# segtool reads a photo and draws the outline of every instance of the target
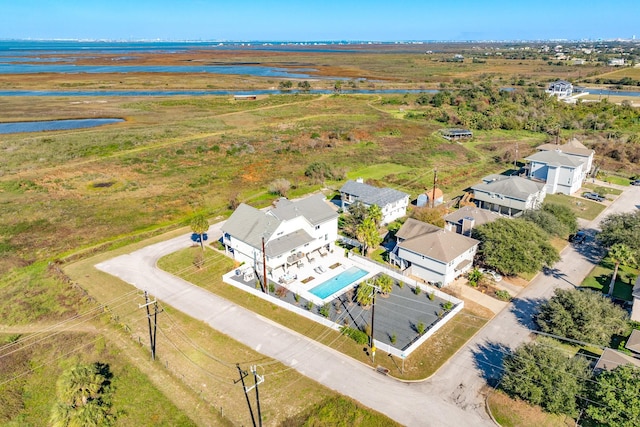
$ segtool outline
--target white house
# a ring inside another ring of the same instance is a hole
[[[275,207],[266,211],[262,211],[245,204],[240,205],[221,228],[225,248],[236,260],[252,266],[262,263],[264,238],[264,250],[268,272],[280,267],[284,268],[302,262],[316,250],[321,255],[330,250],[337,237],[337,221],[338,215],[321,193],[293,202],[283,198],[278,200]]]
[[[403,270],[403,274],[415,276],[432,283],[441,283],[444,287],[472,268],[474,258],[480,241],[414,219],[410,217],[396,233],[397,243],[390,256],[391,261]]]
[[[573,92],[573,86],[570,82],[563,80],[559,80],[551,83],[546,91],[549,95],[553,96],[557,96],[559,98],[563,98],[570,97]]]
[[[576,192],[580,189],[585,178],[586,178],[585,163],[572,156],[568,156],[560,151],[555,150],[553,151],[540,151],[524,159],[530,162],[529,167],[529,178],[546,182],[546,191],[551,194],[560,193],[570,195]]]
[[[406,215],[406,210],[409,203],[409,194],[390,188],[379,188],[363,183],[362,179],[358,179],[357,181],[349,180],[340,188],[341,200],[341,208],[347,212],[350,205],[356,202],[360,202],[368,208],[373,205],[378,205],[381,209],[383,217],[381,222],[384,224],[391,222]]]
[[[508,216],[520,216],[524,211],[538,209],[546,196],[545,184],[517,176],[490,175],[482,179],[484,181],[471,187],[476,204],[480,208],[490,210]]]
[[[537,147],[537,150],[542,151],[559,151],[563,154],[569,157],[584,163],[583,172],[587,174],[591,172],[595,151],[586,147],[578,139],[574,138],[564,144],[544,144]]]
[[[609,59],[608,64],[610,66],[624,66],[625,64],[625,59],[623,58],[611,58],[613,59]]]

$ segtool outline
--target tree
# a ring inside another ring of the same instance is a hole
[[[356,232],[356,236],[358,240],[362,243],[363,247],[363,255],[366,256],[370,250],[378,246],[382,241],[382,239],[379,233],[374,221],[370,218],[365,218],[363,222],[357,227]]]
[[[383,296],[388,296],[392,292],[394,280],[391,277],[385,274],[382,274],[377,277],[375,284],[379,289]]]
[[[411,217],[417,220],[431,224],[442,228],[446,224],[443,217],[446,213],[446,208],[441,205],[433,208],[429,207],[419,207],[412,210]]]
[[[588,406],[586,410],[586,415],[600,425],[627,427],[640,426],[640,369],[631,365],[622,365],[611,371],[604,371],[597,375],[596,380],[590,391],[590,399],[595,403]]]
[[[527,343],[517,348],[514,353],[506,356],[503,363],[504,367],[504,373],[500,383],[501,388],[510,395],[519,397],[535,405],[539,405],[547,411],[553,413],[561,413],[573,416],[577,414],[577,406],[576,397],[582,393],[589,374],[589,363],[583,356],[568,357],[562,351],[550,346],[533,343]]]
[[[361,306],[367,307],[372,304],[374,296],[375,289],[369,280],[361,283],[358,287],[356,294],[356,300]]]
[[[617,243],[623,244],[634,251],[640,252],[640,210],[636,210],[635,212],[629,213],[612,214],[607,216],[601,223],[601,231],[596,238],[606,247],[611,247]]]
[[[551,214],[562,224],[566,227],[568,234],[575,233],[578,229],[578,224],[576,214],[567,206],[558,204],[550,203],[543,203],[542,207],[542,211],[547,212]]]
[[[565,236],[569,233],[568,228],[551,213],[543,210],[528,210],[523,214],[522,218],[535,224],[548,233],[548,234],[560,237]]]
[[[570,290],[556,289],[553,297],[541,304],[535,319],[538,326],[544,332],[580,341],[603,346],[609,345],[613,335],[626,331],[627,312],[615,305],[602,294],[587,290],[574,289]]]
[[[204,234],[209,230],[209,224],[207,219],[203,214],[199,214],[192,218],[190,225],[193,233],[200,235],[200,240],[201,248],[204,252]]]
[[[111,426],[115,421],[115,415],[111,413],[111,373],[108,365],[98,363],[77,365],[63,372],[57,383],[57,391],[58,401],[52,409],[50,420],[54,427],[95,426]]]
[[[608,295],[613,295],[614,285],[615,287],[615,281],[617,277],[619,267],[621,264],[624,265],[635,263],[635,253],[628,247],[624,244],[620,243],[615,243],[609,250],[608,255],[610,259],[614,262],[614,269],[609,287]]]
[[[479,282],[483,276],[482,272],[476,268],[473,268],[468,274],[468,280],[470,285],[474,287],[477,287]]]
[[[311,88],[311,86],[309,82],[305,80],[306,81],[298,82],[298,85],[297,85],[300,90],[305,92],[310,90]]]
[[[519,273],[533,273],[538,271],[544,266],[549,266],[560,259],[558,252],[548,241],[548,235],[536,225],[523,219],[510,219],[502,218],[493,222],[482,225],[473,230],[473,236],[481,241],[479,256],[484,263],[507,275],[513,275]]]
[[[280,178],[275,180],[270,183],[268,189],[270,193],[284,197],[286,197],[288,192],[291,188],[291,184],[288,180],[283,178]]]
[[[381,208],[378,205],[374,204],[368,208],[367,213],[367,217],[371,218],[374,222],[377,228],[379,226],[381,221],[382,221],[383,215]]]

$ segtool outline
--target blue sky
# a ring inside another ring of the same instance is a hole
[[[0,0],[0,39],[17,38],[55,39],[60,38],[99,39],[228,40],[368,40],[385,41],[408,40],[501,40],[630,38],[636,34],[640,38],[640,0],[566,0],[562,1],[446,0],[377,0],[361,1],[339,0],[309,1],[277,0],[268,1],[236,0],[217,1],[199,0],[110,0]]]

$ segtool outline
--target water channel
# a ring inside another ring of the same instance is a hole
[[[101,118],[99,119],[78,119],[64,120],[42,121],[16,122],[4,123],[0,123],[0,134],[25,133],[58,130],[66,130],[88,128],[102,126],[108,124],[123,122],[123,119],[115,118]]]

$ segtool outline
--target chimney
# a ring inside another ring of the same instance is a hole
[[[465,236],[470,236],[475,223],[475,221],[473,217],[463,217],[462,219],[461,234]]]

